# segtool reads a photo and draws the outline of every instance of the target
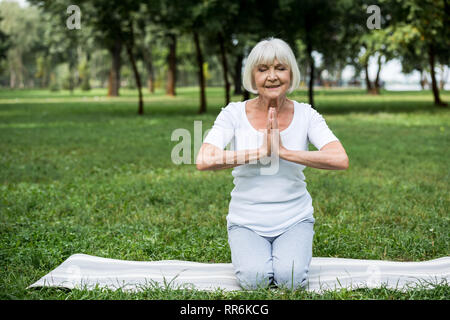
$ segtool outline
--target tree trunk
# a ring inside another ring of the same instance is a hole
[[[76,71],[75,70],[75,64],[73,60],[70,60],[68,65],[69,71],[69,84],[68,82],[70,94],[73,95],[74,87],[75,86],[74,81],[74,75]]]
[[[142,88],[140,76],[137,68],[136,63],[133,52],[134,42],[134,35],[133,26],[131,21],[129,21],[129,26],[130,36],[128,40],[129,41],[125,40],[125,44],[127,53],[131,63],[138,91],[139,100],[138,107],[138,114],[141,115],[144,113],[143,105],[143,101]]]
[[[420,72],[420,82],[421,90],[424,90],[425,88],[425,82],[423,78],[423,73],[425,72],[421,69],[417,70]]]
[[[147,87],[150,93],[154,93],[154,72],[150,48],[148,52],[145,48],[143,51],[142,49],[142,54],[145,65],[147,72]]]
[[[196,54],[198,69],[198,74],[200,90],[200,107],[198,113],[201,114],[206,112],[206,104],[205,83],[205,79],[203,69],[203,64],[204,62],[200,44],[199,36],[196,30],[193,33],[195,46],[196,50]]]
[[[154,85],[154,78],[153,73],[149,73],[148,76],[147,83],[147,87],[149,91],[149,92],[153,94],[155,90]]]
[[[382,65],[381,58],[382,57],[381,54],[379,54],[377,62],[378,66],[378,68],[374,85],[374,94],[379,95],[380,93],[380,74]]]
[[[322,77],[323,67],[322,68],[318,68],[316,71],[317,77],[318,77],[317,82],[318,80],[318,86],[324,87],[328,87],[328,81]]]
[[[234,84],[234,93],[235,95],[239,95],[243,93],[242,86],[242,63],[244,56],[243,54],[240,54],[236,56],[236,61],[234,67],[234,74],[233,78]]]
[[[171,96],[175,96],[176,94],[175,86],[176,84],[176,39],[176,35],[172,33],[170,34],[169,35],[169,51],[167,59],[168,65],[168,74],[166,88],[166,94]]]
[[[225,96],[226,100],[225,104],[228,105],[230,102],[230,84],[228,78],[228,66],[225,47],[224,39],[223,35],[219,31],[218,36],[218,40],[220,48],[222,66],[223,70],[224,81],[225,89]]]
[[[23,65],[22,58],[20,55],[18,58],[18,66],[19,84],[19,88],[24,88],[25,86],[25,80],[24,69]]]
[[[307,46],[307,51],[309,63],[309,80],[308,89],[309,103],[314,109],[314,94],[313,90],[314,84],[315,62],[313,57],[312,54],[312,46],[310,41],[308,41]]]
[[[437,82],[434,68],[435,66],[435,54],[433,44],[428,45],[428,53],[430,68],[430,72],[432,85],[432,89],[434,98],[434,103],[435,105],[443,107],[443,106],[447,106],[447,104],[440,100],[439,91]]]
[[[13,89],[14,89],[16,85],[16,74],[14,69],[11,63],[10,68],[10,80],[9,78],[10,88]]]
[[[445,85],[448,75],[448,69],[446,69],[444,64],[441,64],[441,76],[439,88],[440,90],[444,90]]]
[[[69,68],[69,91],[72,96],[73,94],[74,86],[74,82],[72,74],[72,70],[73,69]]]
[[[108,96],[119,96],[120,80],[121,58],[122,45],[122,41],[117,37],[113,46],[109,48],[110,54],[111,52],[112,62],[109,76],[108,91]]]
[[[336,86],[341,87],[342,85],[342,73],[343,69],[341,68],[340,67],[337,73],[336,80]]]
[[[368,65],[369,58],[368,58],[364,65],[365,74],[365,78],[367,90],[368,95],[369,94],[375,94],[376,92],[376,88],[375,90],[374,86],[370,80],[369,76]]]

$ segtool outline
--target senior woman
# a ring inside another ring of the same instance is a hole
[[[254,99],[228,104],[219,114],[203,142],[196,160],[197,170],[215,170],[233,168],[234,185],[227,217],[228,242],[230,247],[232,262],[238,282],[245,289],[255,289],[259,287],[266,287],[272,283],[277,286],[295,289],[305,286],[312,254],[313,232],[314,221],[312,199],[307,190],[303,171],[306,166],[320,169],[343,170],[348,168],[348,158],[342,145],[327,125],[323,117],[308,104],[288,99],[286,95],[298,87],[300,75],[294,54],[288,44],[281,39],[269,38],[258,43],[251,51],[246,61],[243,78],[243,87],[258,96]],[[272,167],[275,158],[278,162],[275,169],[265,175],[261,169],[267,169],[269,159]],[[310,141],[319,151],[307,151]],[[223,149],[231,142],[230,150]]]

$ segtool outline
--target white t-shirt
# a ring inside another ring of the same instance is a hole
[[[235,224],[244,226],[263,236],[271,237],[279,235],[297,223],[313,217],[312,199],[306,188],[305,177],[303,173],[305,166],[279,158],[277,161],[268,162],[269,157],[253,163],[243,164],[234,168],[232,172],[235,187],[231,192],[231,197],[227,219],[228,225]],[[236,151],[259,148],[263,142],[264,133],[256,130],[250,123],[246,115],[245,106],[247,101],[241,102],[233,102],[228,104],[219,114],[203,142],[212,144],[223,150],[230,142],[230,150]],[[290,150],[308,150],[309,141],[319,150],[329,142],[338,140],[328,127],[323,117],[308,104],[294,101],[294,116],[289,126],[279,133],[284,147]]]

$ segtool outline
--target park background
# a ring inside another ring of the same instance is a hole
[[[271,36],[285,39],[295,51],[302,77],[301,86],[288,97],[311,105],[322,114],[345,148],[351,163],[347,172],[305,169],[306,182],[313,199],[316,220],[313,256],[404,261],[423,261],[449,255],[449,140],[448,83],[450,47],[448,2],[439,0],[371,1],[356,0],[202,1],[36,1],[0,1],[0,295],[1,299],[377,299],[449,299],[449,284],[435,284],[433,290],[416,289],[406,292],[384,289],[337,290],[320,295],[301,291],[258,290],[250,293],[203,292],[154,288],[138,293],[52,289],[28,290],[24,289],[76,252],[118,259],[146,261],[176,259],[202,262],[231,262],[225,222],[232,185],[231,169],[214,172],[199,172],[193,164],[175,165],[170,155],[178,141],[171,141],[171,133],[185,127],[194,138],[194,121],[202,121],[204,131],[211,127],[220,109],[230,102],[254,97],[241,87],[241,74],[246,55],[259,40]],[[374,12],[366,9],[374,5],[380,9],[379,29]]]

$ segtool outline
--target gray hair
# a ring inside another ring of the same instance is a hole
[[[245,64],[243,75],[243,87],[248,91],[257,95],[256,87],[254,86],[253,71],[256,66],[260,64],[272,64],[275,59],[289,66],[291,73],[291,82],[287,93],[290,93],[298,87],[300,82],[300,73],[293,51],[287,43],[280,39],[271,37],[261,41],[254,46],[249,55]]]

